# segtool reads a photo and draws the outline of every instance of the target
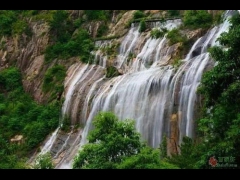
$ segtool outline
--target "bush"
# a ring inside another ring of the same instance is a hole
[[[146,30],[147,26],[145,20],[141,20],[140,23],[139,28],[139,32],[142,32]]]
[[[7,90],[9,91],[17,88],[21,86],[21,75],[18,69],[14,67],[10,67],[12,68],[6,69],[0,72],[0,85],[2,84],[6,89]]]
[[[104,21],[108,20],[110,16],[109,15],[109,11],[107,10],[86,10],[84,11],[86,15],[88,20],[90,21],[97,20],[104,20]]]
[[[208,28],[212,25],[213,21],[213,19],[211,15],[206,11],[208,10],[186,10],[184,13],[183,22],[184,26],[194,29],[199,28]]]
[[[101,24],[98,29],[97,32],[97,33],[96,37],[100,37],[105,34],[108,30],[108,28],[107,24],[103,23],[105,24]]]
[[[119,73],[116,67],[110,66],[111,67],[107,67],[106,70],[106,76],[107,78],[111,78],[119,75]]]
[[[175,28],[170,31],[168,33],[166,37],[169,39],[169,45],[172,45],[179,42],[185,42],[187,41],[187,37],[182,35],[179,30],[180,29]]]
[[[180,16],[180,10],[167,10],[167,13],[169,17],[176,17]]]
[[[35,169],[53,169],[54,167],[54,166],[51,159],[51,155],[48,151],[47,153],[39,155],[35,161],[35,163],[33,167]]]
[[[152,29],[150,33],[151,37],[157,39],[163,37],[167,31],[167,29],[163,28],[162,29],[158,29],[154,28],[155,29]]]
[[[138,10],[134,12],[133,16],[133,20],[143,18],[145,17],[145,14],[142,12],[144,11]]]
[[[42,88],[45,93],[49,92],[53,95],[52,99],[57,98],[57,96],[61,95],[64,89],[63,86],[64,81],[66,74],[66,68],[64,66],[60,65],[56,65],[51,68],[48,69],[45,74],[43,82],[43,86]]]

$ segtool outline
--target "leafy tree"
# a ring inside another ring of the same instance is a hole
[[[0,82],[6,89],[7,90],[9,91],[17,88],[20,86],[21,86],[21,75],[17,68],[13,67],[10,67],[10,68],[3,70],[0,72]]]
[[[134,122],[133,120],[118,121],[118,119],[113,113],[109,112],[100,112],[93,120],[94,129],[90,133],[88,137],[89,143],[83,146],[78,155],[74,160],[73,168],[78,168],[97,169],[95,168],[104,169],[111,169],[116,168],[116,165],[122,161],[123,157],[127,157],[139,152],[142,145],[140,141],[140,134],[135,131]]]
[[[209,50],[211,56],[217,63],[212,70],[209,71],[204,74],[198,91],[204,96],[204,114],[203,118],[199,120],[199,130],[202,136],[204,149],[201,159],[205,159],[211,155],[215,155],[216,157],[225,156],[229,156],[240,157],[240,143],[239,139],[240,133],[239,129],[240,123],[240,84],[239,80],[240,68],[240,18],[239,13],[230,19],[230,24],[229,31],[222,33],[218,40],[221,46],[215,46]],[[207,167],[206,161],[199,163],[200,167]]]

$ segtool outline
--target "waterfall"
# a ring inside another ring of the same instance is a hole
[[[59,157],[61,153],[65,153],[55,168],[71,168],[72,161],[77,152],[83,145],[87,143],[87,135],[92,128],[92,121],[95,115],[100,111],[111,111],[115,113],[120,120],[129,119],[135,120],[136,130],[141,133],[142,140],[147,141],[148,145],[155,148],[159,147],[162,140],[163,135],[171,136],[173,129],[171,124],[173,115],[177,124],[179,132],[173,140],[179,145],[183,136],[195,137],[195,121],[197,117],[197,110],[200,100],[196,92],[203,73],[207,67],[213,67],[214,64],[207,50],[210,46],[219,45],[216,41],[220,34],[228,30],[229,24],[227,17],[223,23],[210,29],[205,35],[195,41],[185,58],[181,60],[181,64],[177,69],[168,63],[174,49],[174,45],[169,47],[166,35],[161,38],[155,39],[150,37],[150,33],[138,33],[138,25],[133,24],[128,32],[123,39],[120,45],[118,54],[114,62],[114,66],[122,70],[123,75],[109,79],[104,76],[106,64],[102,56],[99,65],[90,65],[79,63],[74,64],[69,68],[65,82],[65,100],[62,109],[63,116],[68,115],[71,119],[72,125],[81,124],[83,128],[77,131],[76,133],[72,132],[65,136],[58,133],[59,137],[68,141],[60,147],[53,143],[52,150],[55,145],[55,155]],[[166,28],[169,30],[181,26],[181,20],[170,20],[163,23],[156,23],[152,24],[153,28]],[[132,54],[136,55],[129,62],[129,56]],[[97,46],[104,46],[104,43],[97,42]],[[95,57],[99,58],[98,52]]]

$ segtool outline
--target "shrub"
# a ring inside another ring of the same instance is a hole
[[[179,30],[180,29],[175,28],[170,31],[168,33],[166,37],[169,39],[169,45],[172,45],[179,42],[183,42],[187,41],[187,37],[182,35]]]
[[[134,12],[133,16],[133,20],[143,18],[145,17],[145,14],[142,12],[144,11],[138,10]]]
[[[213,19],[211,15],[206,11],[208,10],[186,10],[184,13],[183,22],[184,26],[194,29],[199,28],[209,28],[211,25],[213,21]]]
[[[163,37],[164,35],[167,31],[167,29],[163,28],[162,29],[158,29],[154,28],[155,29],[152,29],[150,33],[151,37],[157,39]]]
[[[119,75],[119,73],[116,67],[110,66],[111,67],[107,67],[106,70],[106,76],[107,78],[111,78]]]
[[[146,30],[147,26],[145,20],[141,20],[140,23],[139,28],[139,32],[142,32]]]
[[[167,13],[169,17],[176,17],[180,16],[180,10],[167,10]]]

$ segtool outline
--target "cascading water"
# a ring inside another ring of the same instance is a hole
[[[84,127],[83,131],[79,131],[72,138],[71,134],[62,139],[71,139],[65,145],[70,144],[71,148],[67,149],[62,158],[57,164],[56,168],[71,168],[71,164],[74,156],[82,145],[87,144],[87,135],[92,128],[92,121],[95,115],[100,111],[112,111],[117,115],[120,120],[129,119],[135,119],[137,131],[141,133],[143,139],[152,147],[157,148],[161,142],[163,135],[171,136],[173,129],[171,122],[171,117],[176,117],[176,122],[178,127],[179,133],[174,139],[177,145],[180,143],[183,136],[194,137],[195,120],[197,115],[196,111],[199,101],[196,91],[204,71],[208,66],[212,67],[213,63],[207,51],[207,48],[217,44],[216,40],[222,32],[226,31],[229,25],[227,18],[223,24],[215,27],[208,31],[205,36],[199,38],[194,44],[178,69],[168,64],[169,58],[174,50],[174,46],[168,46],[168,40],[165,36],[158,39],[154,39],[150,37],[149,33],[144,35],[138,32],[138,26],[133,25],[121,43],[118,54],[114,63],[114,66],[121,70],[125,74],[109,79],[104,77],[104,62],[100,66],[94,65],[74,64],[69,70],[69,75],[65,81],[65,99],[62,110],[63,114],[71,117],[72,124],[81,123]],[[155,28],[160,28],[164,27],[169,30],[179,26],[182,20],[169,20],[163,24],[155,23]],[[55,154],[60,155],[64,148],[58,147]],[[136,55],[129,63],[128,59],[130,54]]]

